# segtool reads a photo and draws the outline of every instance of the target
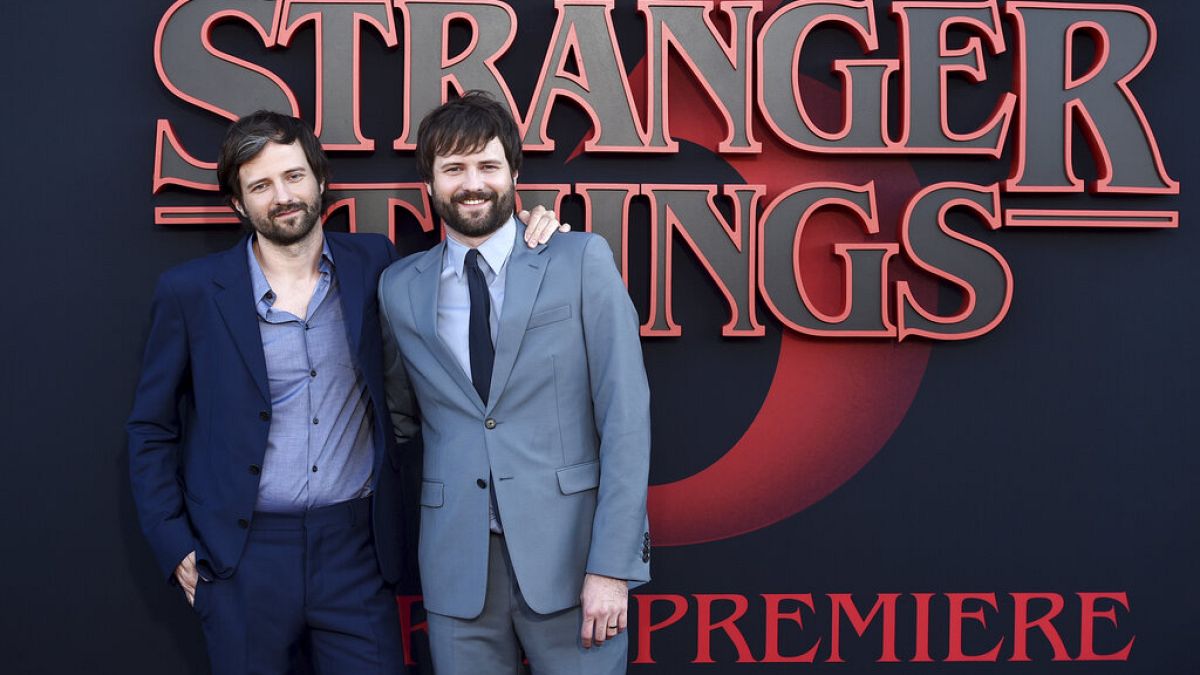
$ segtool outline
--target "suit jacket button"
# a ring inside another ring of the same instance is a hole
[[[645,563],[649,561],[650,557],[650,552],[647,550],[643,550],[642,555],[642,561]]]
[[[487,481],[481,478],[479,478],[476,482],[477,486],[482,489],[486,489],[488,485]]]
[[[256,476],[260,475],[261,471],[261,467],[255,464],[251,464],[248,469],[250,474]]]
[[[271,412],[263,410],[259,412],[259,416],[262,421],[269,421],[271,416]]]
[[[484,425],[486,429],[491,430],[493,429],[498,425],[494,418],[489,417],[485,421]]]
[[[247,520],[243,518],[239,518],[237,523],[240,528],[244,529],[248,528],[249,524]]]

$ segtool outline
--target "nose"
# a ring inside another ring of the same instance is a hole
[[[464,178],[463,189],[469,191],[478,191],[482,190],[486,187],[482,177],[482,173],[475,168],[468,168],[464,173]]]
[[[279,204],[285,204],[294,201],[293,194],[285,181],[275,181],[272,186],[273,195],[272,195],[274,203]]]

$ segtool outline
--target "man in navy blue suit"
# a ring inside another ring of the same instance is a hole
[[[398,619],[392,586],[400,576],[403,543],[399,463],[383,392],[381,335],[375,293],[380,272],[398,256],[385,237],[324,232],[321,220],[329,164],[311,130],[299,119],[261,111],[233,123],[221,148],[217,177],[230,205],[253,230],[232,249],[167,270],[156,287],[143,367],[129,424],[131,482],[141,524],[166,578],[178,584],[202,620],[214,673],[286,673],[302,642],[307,642],[318,673],[403,673]],[[529,241],[545,240],[558,225],[551,212],[533,214]]]

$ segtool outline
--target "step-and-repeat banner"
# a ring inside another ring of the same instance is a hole
[[[134,522],[121,446],[155,275],[175,263],[232,245],[238,222],[216,193],[215,152],[228,121],[265,107],[310,121],[333,162],[327,228],[388,234],[403,253],[425,249],[441,235],[412,156],[420,117],[457,91],[482,88],[510,106],[525,136],[519,197],[608,240],[640,316],[654,420],[650,498],[654,580],[631,595],[631,673],[1189,673],[1200,667],[1191,647],[1200,511],[1193,486],[1200,473],[1189,417],[1198,404],[1194,347],[1197,238],[1189,232],[1194,40],[1188,3],[898,0],[702,1],[179,0],[89,6],[54,29],[49,8],[14,10],[49,22],[11,36],[26,58],[9,101],[31,96],[57,121],[18,133],[69,139],[83,154],[40,153],[25,160],[55,184],[63,171],[102,196],[56,215],[58,190],[39,185],[31,210],[90,232],[73,241],[52,227],[22,230],[7,257],[48,282],[31,285],[28,309],[41,330],[87,342],[91,366],[23,365],[58,398],[58,425],[97,401],[74,432],[19,426],[16,445],[44,449],[70,486],[72,507],[54,510],[75,542],[23,565],[75,570],[78,592],[69,603],[37,602],[45,587],[5,585],[27,619],[11,623],[19,672],[205,672],[200,631],[175,591],[162,584]],[[419,672],[430,672],[420,587],[412,578],[397,597],[407,655]],[[106,307],[92,329],[77,322],[71,287]],[[17,491],[35,502],[67,497],[53,482],[36,479]],[[28,507],[5,521],[35,533]]]

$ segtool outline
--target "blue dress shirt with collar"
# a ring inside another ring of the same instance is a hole
[[[437,311],[437,332],[470,380],[471,373],[468,338],[470,308],[469,291],[464,271],[465,257],[469,247],[447,235],[439,282]],[[491,303],[490,328],[494,345],[505,296],[505,282],[508,260],[515,244],[516,229],[515,220],[511,219],[478,247],[481,260],[480,266],[487,281]]]
[[[303,319],[273,307],[275,296],[254,252],[252,236],[247,244],[251,281],[269,383],[272,414],[255,511],[296,512],[370,495],[374,449],[369,396],[362,376],[356,371],[348,339],[332,253],[325,241],[319,265],[319,279]]]

